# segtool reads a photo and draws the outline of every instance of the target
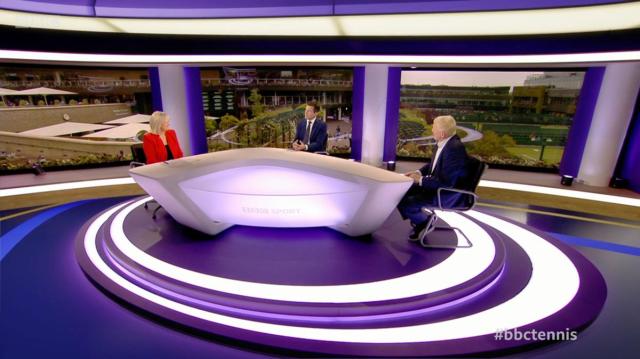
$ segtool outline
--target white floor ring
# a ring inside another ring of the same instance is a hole
[[[517,328],[545,318],[559,311],[571,301],[577,292],[580,284],[578,271],[570,259],[559,249],[530,231],[506,221],[474,211],[470,212],[471,216],[499,230],[516,242],[528,255],[532,263],[533,269],[529,283],[522,291],[512,298],[492,308],[470,315],[451,320],[433,323],[389,328],[361,329],[337,329],[304,327],[274,324],[236,318],[209,312],[172,301],[137,286],[113,271],[102,259],[98,253],[96,239],[99,228],[112,215],[128,203],[125,203],[109,210],[98,217],[89,227],[84,238],[84,248],[91,262],[106,277],[124,289],[144,299],[174,311],[204,320],[245,330],[301,339],[359,343],[402,343],[438,341],[472,337],[495,333],[499,329]]]
[[[399,299],[429,294],[453,287],[473,279],[489,267],[493,260],[496,252],[495,244],[489,235],[477,224],[461,215],[450,212],[439,212],[439,216],[446,222],[454,222],[464,232],[473,234],[474,247],[462,250],[457,250],[444,261],[433,267],[406,276],[373,282],[343,285],[309,286],[276,285],[241,281],[224,278],[193,271],[159,260],[138,248],[126,237],[123,227],[124,221],[128,214],[149,199],[145,198],[129,205],[116,215],[111,225],[111,236],[117,248],[128,258],[148,269],[164,276],[192,285],[217,291],[249,297],[273,300],[315,303],[357,303]]]

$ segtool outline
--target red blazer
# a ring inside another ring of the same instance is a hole
[[[165,147],[159,135],[151,133],[146,133],[143,138],[143,148],[145,155],[147,164],[150,164],[158,162],[166,161],[168,156]],[[183,153],[178,142],[176,134],[174,130],[170,129],[165,132],[167,143],[175,159],[183,157]]]

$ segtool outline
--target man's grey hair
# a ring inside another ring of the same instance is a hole
[[[456,132],[456,122],[453,116],[447,115],[443,116],[439,116],[434,119],[434,124],[437,122],[440,129],[444,131],[447,137],[453,136]]]
[[[150,121],[150,127],[151,133],[158,134],[160,134],[160,130],[163,123],[168,117],[168,116],[169,115],[164,112],[159,111],[155,111],[151,116]]]

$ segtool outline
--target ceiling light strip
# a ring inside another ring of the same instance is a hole
[[[476,56],[448,55],[275,55],[145,55],[111,54],[68,53],[6,50],[0,50],[0,60],[7,61],[40,61],[52,63],[69,63],[145,64],[152,65],[173,63],[180,64],[334,64],[355,65],[370,64],[411,65],[459,64],[464,65],[501,64],[513,64],[517,65],[532,64],[570,64],[633,61],[640,61],[640,51],[602,52],[563,54],[523,55],[480,55]]]
[[[640,27],[637,15],[640,11],[640,3],[635,1],[615,4],[520,10],[444,12],[437,13],[364,15],[272,17],[208,19],[109,18],[44,14],[6,10],[0,10],[0,24],[28,28],[119,33],[193,35],[240,36],[312,36],[339,37],[374,36],[489,36],[578,33],[622,30]]]

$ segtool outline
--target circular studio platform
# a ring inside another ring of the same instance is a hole
[[[207,235],[180,225],[162,211],[155,221],[143,206],[151,197],[143,197],[121,203],[99,214],[85,224],[76,242],[76,255],[85,273],[108,292],[145,311],[196,330],[261,345],[331,355],[398,356],[459,355],[507,350],[539,344],[534,340],[499,340],[493,337],[497,331],[509,329],[563,332],[583,329],[598,316],[606,297],[606,285],[599,271],[578,252],[556,240],[520,224],[477,211],[462,213],[440,212],[440,224],[456,226],[472,240],[473,247],[454,249],[427,249],[405,239],[410,227],[395,211],[378,230],[369,236],[351,237],[327,228],[284,229],[235,226],[215,236]],[[431,233],[430,241],[445,243],[465,242],[453,232]]]

